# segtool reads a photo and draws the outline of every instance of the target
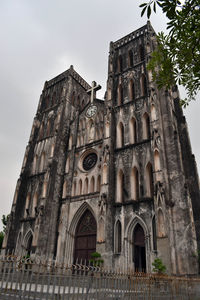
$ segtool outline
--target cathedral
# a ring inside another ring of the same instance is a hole
[[[199,270],[197,253],[200,248],[200,195],[198,174],[194,156],[192,152],[185,118],[179,103],[179,93],[177,87],[158,90],[147,67],[152,51],[157,47],[156,35],[150,22],[115,42],[110,42],[107,84],[104,100],[96,98],[97,92],[101,87],[94,80],[90,86],[72,67],[44,84],[25,154],[20,175],[17,183],[9,220],[3,244],[3,252],[43,257],[63,263],[71,264],[81,259],[87,262],[93,252],[99,252],[106,267],[117,269],[121,267],[135,271],[152,272],[152,264],[157,257],[161,258],[167,269],[167,274],[186,275],[198,274]]]

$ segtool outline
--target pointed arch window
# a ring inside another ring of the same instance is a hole
[[[123,62],[122,57],[123,56],[119,55],[118,60],[118,65],[117,63],[118,68],[118,72],[120,72],[120,74],[123,70]]]
[[[33,197],[33,201],[32,212],[33,217],[35,215],[37,210],[38,196],[37,192],[36,192]]]
[[[33,167],[32,170],[33,174],[35,174],[37,169],[37,165],[38,157],[37,153],[34,157],[33,163]]]
[[[131,175],[131,189],[132,199],[134,200],[138,200],[139,198],[139,175],[138,171],[136,167],[135,166],[132,170]]]
[[[101,188],[101,175],[99,175],[97,179],[97,192],[100,192]]]
[[[151,107],[151,120],[154,121],[157,119],[155,106],[152,104]]]
[[[39,134],[39,139],[42,139],[44,136],[44,127],[43,122],[40,127]]]
[[[72,187],[72,196],[76,196],[76,181],[74,181]]]
[[[122,105],[123,103],[123,88],[121,84],[119,84],[117,93],[118,105]]]
[[[151,197],[152,199],[153,195],[153,172],[151,163],[149,162],[146,167],[146,191],[147,197]]]
[[[79,183],[79,195],[83,194],[82,193],[82,180],[80,178]]]
[[[164,237],[166,235],[165,232],[164,218],[163,213],[161,208],[159,209],[158,210],[158,237]]]
[[[117,181],[116,194],[117,198],[117,202],[122,203],[123,201],[123,196],[124,192],[123,194],[125,180],[124,179],[124,174],[122,170],[121,170],[118,172]]]
[[[88,194],[88,178],[86,178],[84,184],[84,194]]]
[[[115,253],[119,254],[120,252],[121,254],[122,246],[122,233],[121,222],[118,220],[116,224],[115,233]]]
[[[42,197],[43,198],[45,198],[47,194],[47,186],[48,184],[45,180],[43,183]]]
[[[71,103],[74,107],[75,105],[75,92],[72,93]]]
[[[135,85],[133,80],[132,78],[129,82],[129,92],[130,100],[134,100],[135,98]]]
[[[94,193],[95,189],[95,180],[93,175],[90,181],[90,193]]]
[[[54,154],[55,145],[54,143],[51,145],[50,156],[52,158]]]
[[[72,148],[72,136],[70,134],[68,146],[68,150],[71,150]]]
[[[47,123],[46,136],[48,137],[50,135],[51,129],[51,122],[49,119]]]
[[[57,101],[56,100],[56,92],[54,92],[52,98],[52,106],[54,106],[55,105]]]
[[[66,198],[67,194],[67,181],[65,181],[63,185],[63,189],[62,198]]]
[[[156,232],[156,227],[155,214],[152,220],[152,228],[153,242],[153,250],[156,251],[157,251],[157,247]]]
[[[144,48],[141,44],[139,47],[139,56],[141,61],[143,61],[145,57]]]
[[[160,171],[161,167],[160,166],[160,157],[159,152],[160,151],[156,150],[154,152],[154,160],[155,172],[156,172]]]
[[[40,172],[43,172],[45,164],[45,152],[43,152],[41,156],[40,165]]]
[[[26,198],[25,211],[25,217],[29,216],[30,213],[29,210],[30,203],[31,195],[32,194],[28,193]]]
[[[147,95],[147,82],[145,74],[142,74],[140,78],[141,93],[141,96],[143,96]]]
[[[130,143],[135,144],[133,143],[137,143],[137,126],[136,121],[134,117],[132,117],[130,121]]]
[[[108,173],[107,169],[107,165],[105,164],[103,167],[103,184],[107,184],[108,183],[107,179],[108,175],[107,173]]]
[[[117,128],[117,147],[120,148],[124,146],[124,127],[122,122],[120,122]]]
[[[133,61],[134,63],[133,58],[133,51],[131,50],[129,50],[128,55],[128,61],[129,67],[133,67]]]
[[[143,130],[143,137],[144,141],[145,139],[149,139],[150,137],[150,121],[149,116],[146,112],[143,116],[142,120]]]

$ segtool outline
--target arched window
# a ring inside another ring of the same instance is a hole
[[[78,94],[77,99],[77,103],[76,103],[79,108],[80,106],[80,96]]]
[[[146,112],[143,116],[142,120],[143,130],[143,137],[144,141],[145,139],[149,139],[150,137],[150,123],[149,116]]]
[[[107,169],[107,165],[105,164],[104,163],[103,170],[103,181],[102,179],[103,182],[101,183],[106,184],[108,183],[108,174],[106,173],[108,173]]]
[[[88,194],[88,178],[86,178],[84,184],[84,194]]]
[[[33,174],[35,174],[37,169],[37,165],[38,157],[37,153],[34,157],[33,162],[33,166],[32,170]]]
[[[43,172],[45,164],[45,152],[43,152],[41,156],[40,165],[40,172]]]
[[[155,106],[152,104],[151,107],[151,120],[154,121],[157,119]]]
[[[42,139],[44,136],[44,127],[43,122],[40,127],[39,134],[39,139]]]
[[[139,176],[138,171],[136,167],[134,167],[131,172],[131,196],[133,200],[138,200],[139,198]]]
[[[69,165],[70,161],[69,160],[69,156],[66,161],[65,169],[65,173],[68,173],[69,171]]]
[[[122,72],[123,70],[123,64],[122,57],[123,56],[119,55],[118,60],[118,65],[117,63],[118,68],[118,72]]]
[[[118,105],[122,105],[123,103],[123,89],[121,84],[119,84],[117,92]]]
[[[94,193],[95,189],[95,180],[93,175],[90,181],[90,193]]]
[[[139,56],[141,61],[143,61],[145,57],[144,48],[141,44],[140,46],[139,49]]]
[[[33,217],[34,216],[36,212],[37,209],[38,195],[36,192],[33,197],[33,201],[32,212]]]
[[[135,118],[132,117],[130,121],[130,143],[135,144],[133,143],[137,143],[137,126]]]
[[[116,190],[117,202],[123,203],[121,202],[123,202],[123,198],[124,182],[124,174],[122,170],[119,170],[117,177],[117,185]]]
[[[46,136],[48,137],[50,135],[51,127],[51,122],[49,119],[47,123]]]
[[[115,233],[115,253],[121,253],[122,247],[122,235],[121,222],[118,220],[116,224]]]
[[[54,154],[55,144],[52,144],[51,147],[50,153],[50,157],[53,157]]]
[[[82,180],[80,178],[79,183],[79,195],[83,194],[82,193]]]
[[[158,237],[164,237],[166,235],[165,231],[164,218],[163,214],[162,209],[158,209]]]
[[[108,121],[106,122],[105,131],[105,136],[106,138],[109,137],[109,136],[110,132],[109,134],[110,128],[110,126]]]
[[[124,146],[124,127],[122,122],[120,122],[117,127],[117,147],[120,148]]]
[[[25,211],[25,217],[29,216],[30,214],[29,210],[30,202],[31,195],[32,194],[28,193],[26,198]]]
[[[81,144],[81,140],[80,135],[78,135],[77,140],[77,146],[78,148]]]
[[[75,92],[73,92],[71,100],[71,103],[74,107],[75,105]]]
[[[101,175],[99,175],[97,179],[97,192],[100,192],[101,188]]]
[[[153,175],[152,166],[150,162],[149,162],[146,167],[146,191],[147,197],[151,197],[152,199],[153,195]]]
[[[47,195],[47,186],[48,184],[45,180],[43,183],[42,197],[43,198],[45,198]]]
[[[133,51],[131,50],[129,50],[128,55],[128,63],[129,67],[133,67]]]
[[[133,80],[131,79],[129,82],[129,94],[130,100],[134,100],[135,98],[135,85]]]
[[[72,187],[72,196],[76,196],[76,181],[74,181]]]
[[[147,82],[146,77],[143,73],[140,78],[141,93],[141,96],[143,96],[147,95]]]
[[[158,150],[155,150],[154,153],[154,162],[155,172],[160,171],[161,167],[160,166],[160,156]]]
[[[67,181],[65,181],[63,185],[63,189],[62,198],[66,198],[67,194]]]
[[[56,100],[56,92],[54,92],[52,98],[52,106],[54,106],[55,105],[57,101]]]
[[[72,136],[70,134],[68,146],[68,150],[71,150],[72,148]]]
[[[156,251],[157,250],[157,246],[156,233],[156,226],[155,215],[152,220],[152,228],[153,242],[153,250]]]

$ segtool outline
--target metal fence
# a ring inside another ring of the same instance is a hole
[[[200,300],[200,279],[194,278],[183,278],[167,276],[161,276],[143,273],[134,273],[130,271],[124,271],[120,270],[116,271],[109,270],[102,267],[89,266],[80,262],[73,265],[58,264],[54,261],[49,262],[38,259],[33,259],[8,255],[0,258],[0,300],[14,299],[32,299],[36,300],[41,299],[47,300],[96,299],[102,300],[112,299],[119,300],[117,299],[154,300]]]

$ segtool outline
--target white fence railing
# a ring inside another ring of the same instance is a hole
[[[165,276],[160,276],[152,274],[127,272],[121,270],[115,271],[110,270],[100,267],[78,263],[71,265],[59,264],[54,261],[49,262],[38,259],[33,259],[8,255],[0,258],[0,300],[14,299],[54,300],[97,299],[101,300],[114,299],[133,300],[131,299],[144,300],[200,300],[200,279],[196,278],[188,278]]]

